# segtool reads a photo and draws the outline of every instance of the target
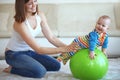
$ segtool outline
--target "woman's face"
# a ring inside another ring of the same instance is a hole
[[[36,12],[36,8],[38,4],[37,0],[30,0],[26,3],[25,4],[25,11],[28,13],[35,13]]]

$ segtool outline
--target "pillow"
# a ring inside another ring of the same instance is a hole
[[[7,30],[7,24],[9,16],[9,13],[1,12],[0,13],[0,32],[8,31]]]

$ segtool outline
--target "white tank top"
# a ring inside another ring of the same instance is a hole
[[[22,38],[19,34],[20,33],[17,33],[14,29],[13,34],[6,47],[7,48],[10,50],[16,51],[20,51],[33,50]],[[26,18],[25,23],[29,29],[30,32],[33,37],[36,37],[39,33],[40,35],[41,29],[41,25],[40,27],[41,19],[38,15],[34,15],[36,16],[37,25],[35,29],[32,28],[29,23],[27,19]]]

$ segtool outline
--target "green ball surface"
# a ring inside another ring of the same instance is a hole
[[[74,57],[73,55],[72,58],[70,60],[70,69],[72,73],[72,75],[76,78],[80,79],[81,80],[96,80],[100,79],[104,77],[108,70],[108,60],[106,56],[105,56],[103,52],[96,48],[95,51],[94,50],[96,57],[95,55],[95,59],[90,59],[89,54],[89,49],[82,49],[75,53]]]

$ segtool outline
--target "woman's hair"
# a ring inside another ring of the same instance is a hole
[[[25,4],[30,0],[16,0],[15,5],[15,16],[14,17],[16,22],[23,23],[21,22],[25,21],[26,17],[25,16]],[[37,12],[38,14],[38,6],[37,4],[36,10],[37,11],[33,13],[34,16]]]

